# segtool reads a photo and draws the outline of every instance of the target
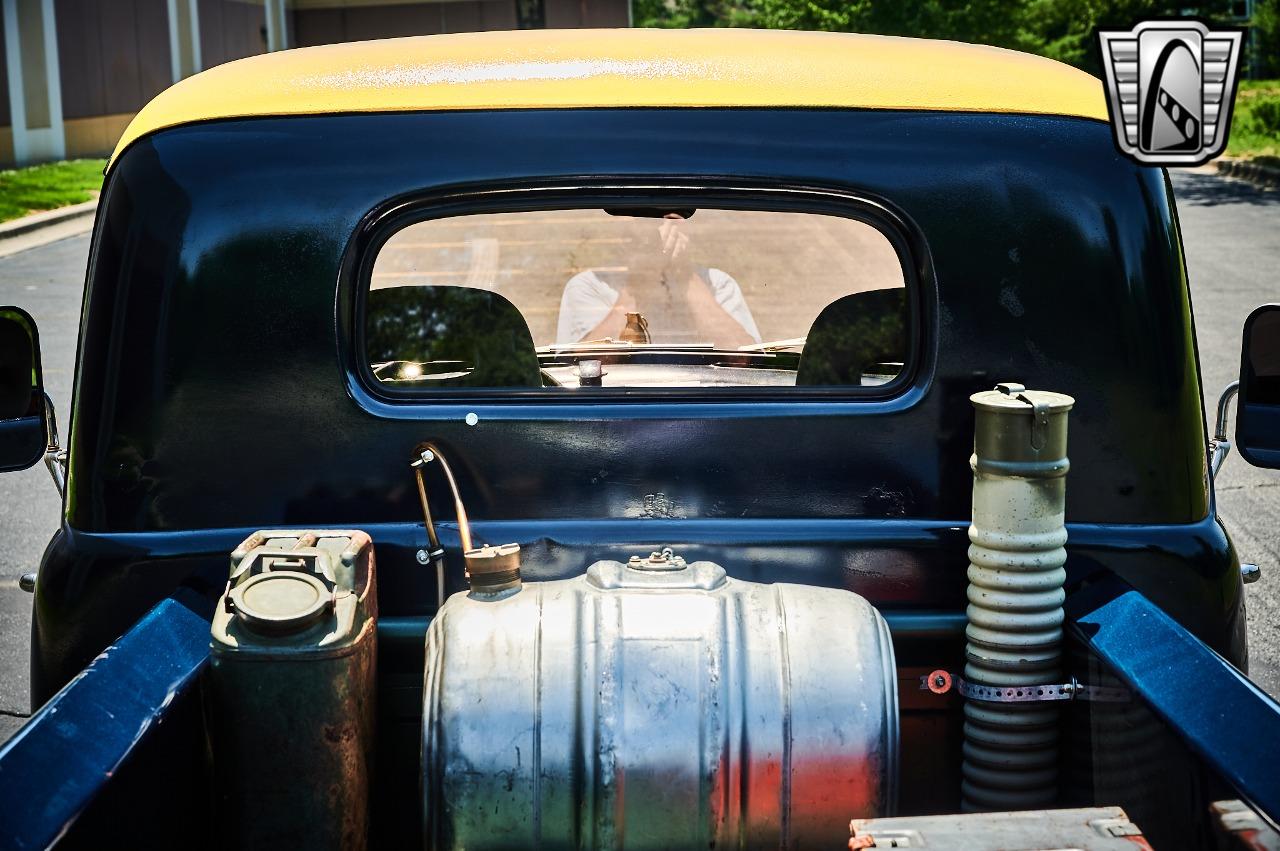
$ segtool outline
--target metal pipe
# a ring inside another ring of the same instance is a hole
[[[1019,384],[1003,384],[970,398],[976,410],[972,523],[970,529],[965,679],[971,683],[1000,688],[1061,682],[1061,651],[1066,530],[1064,524],[1067,414],[1075,400],[1061,394],[1027,390]],[[1052,803],[1056,797],[1058,721],[1057,705],[965,699],[962,800],[965,811],[1034,808]]]
[[[67,452],[60,446],[60,440],[57,425],[55,407],[49,394],[44,392],[44,403],[46,418],[46,450],[44,456],[44,462],[58,492],[60,497],[65,497],[66,477],[68,458]]]
[[[1232,445],[1227,433],[1227,421],[1231,402],[1239,392],[1239,381],[1233,381],[1224,388],[1218,400],[1214,436],[1209,445],[1211,472],[1214,478],[1230,453]]]
[[[453,497],[465,563],[472,550],[472,540],[468,517],[450,466],[441,451],[431,443],[424,443],[420,449],[419,456],[411,465],[415,471],[415,480],[429,543],[429,550],[419,550],[418,561],[423,564],[434,563],[437,589],[437,607],[443,606],[445,599],[445,576],[444,551],[435,528],[428,500],[423,471],[427,463],[438,461],[443,471]]]
[[[421,472],[423,466],[433,461],[438,461],[448,483],[454,503],[462,548],[464,553],[473,549],[470,527],[465,507],[462,501],[456,481],[449,464],[439,449],[430,443],[424,443],[417,459],[412,464],[418,471],[419,494],[421,498],[427,523],[429,539],[435,549],[439,545],[427,506],[425,488],[422,483]]]

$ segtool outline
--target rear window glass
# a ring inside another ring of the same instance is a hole
[[[903,370],[912,340],[902,260],[879,228],[856,219],[813,213],[684,208],[539,210],[469,215],[418,222],[399,231],[383,244],[373,264],[364,312],[365,355],[374,379],[386,388],[413,392],[449,388],[660,388],[837,386],[879,387],[893,380]]]

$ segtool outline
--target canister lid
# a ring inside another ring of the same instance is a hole
[[[1047,414],[1063,413],[1071,410],[1075,400],[1069,395],[1050,391],[1028,390],[1022,385],[1014,382],[1007,382],[996,385],[995,389],[973,394],[970,399],[975,408],[995,413],[1018,414],[1032,414],[1038,406]]]
[[[311,574],[295,571],[275,571],[257,574],[231,590],[229,596],[231,605],[240,621],[257,632],[271,634],[287,634],[300,631],[312,625],[331,609],[334,595],[325,584]]]
[[[496,593],[521,586],[520,569],[520,545],[513,543],[504,545],[493,546],[487,545],[465,551],[464,556],[467,577],[473,591],[482,591],[488,593]]]

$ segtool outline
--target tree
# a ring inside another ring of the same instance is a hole
[[[739,0],[752,5],[738,8],[756,25],[769,28],[831,30],[946,39],[1008,47],[1045,55],[1101,75],[1094,32],[1098,27],[1127,29],[1143,19],[1182,16],[1188,11],[1188,0]],[[1212,20],[1227,17],[1230,0],[1206,0],[1191,6],[1199,16]],[[1260,0],[1260,7],[1268,7],[1273,22],[1279,17],[1280,0]],[[718,0],[666,0],[678,4],[704,4],[699,8],[708,8]],[[1273,23],[1269,32],[1275,33],[1280,26]],[[664,0],[636,0],[660,4]]]
[[[1025,47],[1022,19],[1029,0],[921,0],[902,2],[890,0],[756,0],[757,25],[772,28],[832,30],[959,40],[1013,47]]]
[[[1099,28],[1129,29],[1140,20],[1165,17],[1184,17],[1189,7],[1187,0],[1034,0],[1027,6],[1024,19],[1028,43],[1034,51],[1084,69],[1101,77],[1095,31]],[[1191,6],[1196,15],[1211,21],[1227,17],[1231,0],[1209,0]]]
[[[734,26],[757,26],[753,10],[744,4],[744,0],[632,0],[633,17],[637,26],[671,28]]]
[[[1280,76],[1280,0],[1256,0],[1253,19],[1253,40],[1254,60],[1258,66],[1257,71],[1262,78]]]

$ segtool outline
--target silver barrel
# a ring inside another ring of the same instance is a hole
[[[972,524],[970,530],[965,680],[981,686],[1016,687],[1060,682],[1066,543],[1064,516],[1068,413],[1075,402],[1070,396],[1044,391],[1028,391],[1018,384],[1005,384],[970,397],[976,411]],[[964,707],[963,805],[967,811],[1033,808],[1051,803],[1056,797],[1059,711],[1048,703],[1003,703],[968,699]]]
[[[712,562],[687,563],[668,552],[623,562],[597,562],[579,579],[529,583],[503,595],[454,594],[443,606],[427,634],[423,756],[427,846],[434,849],[565,848],[835,848],[846,842],[849,818],[892,813],[896,788],[898,721],[894,655],[884,619],[862,598],[846,591],[785,584],[765,585],[733,579]]]

